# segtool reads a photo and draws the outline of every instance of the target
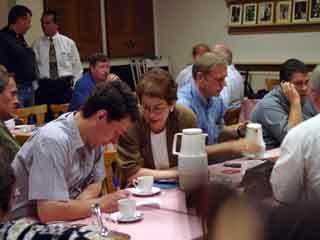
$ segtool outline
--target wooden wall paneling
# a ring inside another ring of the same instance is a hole
[[[120,1],[116,0],[106,0],[106,21],[108,45],[108,52],[111,57],[130,57],[137,56],[154,55],[154,41],[153,18],[153,8],[152,1],[148,0],[141,0],[137,1],[131,0],[124,0]]]

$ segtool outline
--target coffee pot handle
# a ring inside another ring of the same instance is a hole
[[[173,149],[172,150],[174,155],[177,155],[181,152],[177,152],[176,150],[176,146],[177,138],[180,134],[181,138],[183,134],[181,133],[177,133],[174,135],[173,144]]]

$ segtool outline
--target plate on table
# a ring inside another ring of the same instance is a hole
[[[152,187],[152,188],[151,192],[143,192],[137,188],[135,188],[131,189],[132,194],[136,196],[146,197],[156,195],[160,193],[161,191],[162,190],[158,187]]]
[[[128,223],[135,222],[139,221],[143,219],[144,213],[141,211],[137,211],[135,212],[135,216],[131,217],[124,217],[119,211],[111,214],[110,213],[110,218],[115,221],[118,221],[120,223]]]

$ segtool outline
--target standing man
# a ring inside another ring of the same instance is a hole
[[[27,7],[20,5],[16,5],[9,11],[8,20],[8,26],[4,28],[0,31],[0,64],[4,65],[8,72],[14,73],[17,85],[19,99],[22,106],[29,106],[33,104],[34,100],[33,82],[37,81],[38,77],[35,55],[33,50],[24,39],[24,36],[30,27],[31,23],[32,12]]]
[[[105,176],[104,165],[104,146],[109,143],[116,143],[120,135],[124,132],[137,120],[139,115],[136,97],[124,82],[119,80],[100,83],[79,112],[66,113],[38,130],[29,141],[24,144],[12,164],[17,177],[16,186],[16,196],[13,200],[12,209],[13,218],[28,216],[38,217],[42,222],[59,221],[69,221],[90,216],[90,206],[95,203],[99,203],[103,212],[112,212],[117,210],[117,200],[128,196],[128,192],[124,190],[101,196],[101,183]]]
[[[308,70],[304,63],[296,59],[290,59],[283,63],[280,70],[280,80],[283,81],[280,86],[276,87],[261,100],[254,108],[251,115],[251,121],[259,123],[262,125],[263,135],[267,150],[268,149],[279,147],[289,130],[301,123],[301,122],[314,116],[318,113],[317,109],[309,95],[309,79]]]
[[[55,11],[48,10],[44,12],[41,18],[41,23],[44,36],[36,40],[33,44],[34,49],[40,74],[39,87],[36,92],[36,104],[58,104],[70,102],[72,94],[72,90],[71,88],[75,80],[79,79],[82,73],[82,67],[78,51],[75,42],[71,39],[63,35],[58,32],[58,17]]]
[[[192,70],[192,66],[193,66],[192,64],[181,70],[181,71],[176,78],[176,81],[178,85],[178,89],[182,88],[184,86],[193,81]],[[205,53],[208,52],[210,52],[210,49],[208,45],[203,43],[201,43],[194,45],[192,48],[192,52],[193,62]]]
[[[226,109],[236,108],[240,108],[244,95],[244,80],[243,78],[237,70],[232,62],[233,60],[233,54],[230,48],[230,47],[225,44],[218,44],[214,46],[214,51],[216,51],[220,53],[225,56],[226,61],[228,65],[227,70],[226,85],[221,92],[220,95],[222,98]]]
[[[72,98],[71,103],[69,107],[69,111],[78,111],[82,105],[90,95],[97,83],[102,82],[108,80],[115,80],[120,78],[114,74],[110,74],[110,70],[111,64],[109,59],[106,54],[102,53],[96,53],[89,57],[89,63],[90,67],[89,71],[84,74],[76,83],[74,89]]]

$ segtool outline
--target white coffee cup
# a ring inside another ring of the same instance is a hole
[[[129,219],[135,217],[136,207],[136,201],[133,199],[128,198],[124,199],[118,200],[118,208],[122,218],[127,219]]]
[[[152,190],[153,185],[154,181],[154,177],[152,176],[140,176],[135,180],[134,184],[137,190],[142,193],[150,193]]]

